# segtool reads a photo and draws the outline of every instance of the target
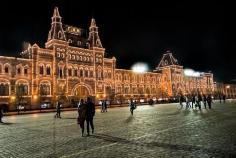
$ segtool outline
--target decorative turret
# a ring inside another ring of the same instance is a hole
[[[96,47],[103,48],[98,34],[98,26],[97,28],[95,20],[96,19],[92,18],[91,23],[89,29],[89,35],[88,39],[90,47],[93,48],[91,47]]]
[[[53,15],[52,19],[51,28],[48,35],[48,41],[52,40],[53,39],[61,40],[66,41],[66,39],[64,31],[62,25],[61,19],[62,19],[60,15],[57,6],[56,8],[55,6]]]
[[[163,55],[163,56],[159,64],[156,69],[158,70],[159,69],[163,67],[174,65],[179,65],[177,59],[175,59],[170,51],[169,50],[164,54]]]

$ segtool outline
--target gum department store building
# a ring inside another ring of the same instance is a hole
[[[96,102],[101,99],[121,99],[126,101],[130,98],[152,98],[156,99],[165,97],[176,96],[181,93],[188,94],[200,92],[205,94],[213,92],[214,86],[212,73],[203,73],[198,77],[185,76],[183,66],[179,65],[177,61],[170,52],[164,54],[159,64],[153,72],[148,72],[140,74],[135,73],[131,70],[119,69],[116,68],[116,58],[107,58],[104,56],[105,52],[99,37],[98,28],[95,23],[95,19],[91,20],[88,37],[85,30],[73,26],[63,25],[59,13],[58,8],[55,8],[52,19],[51,28],[48,34],[48,39],[45,44],[45,48],[40,48],[37,44],[31,45],[21,53],[22,58],[0,56],[0,104],[6,104],[10,110],[16,109],[16,103],[21,104],[25,104],[32,109],[39,108],[42,102],[54,103],[59,99],[69,102],[77,101],[91,95]]]

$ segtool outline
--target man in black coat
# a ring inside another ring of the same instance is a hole
[[[4,123],[2,121],[3,113],[3,109],[4,108],[0,107],[0,123]]]
[[[92,101],[91,98],[88,97],[87,99],[86,110],[86,117],[87,129],[87,133],[88,137],[90,135],[89,126],[91,126],[92,132],[93,135],[94,131],[93,118],[95,114],[95,105]]]

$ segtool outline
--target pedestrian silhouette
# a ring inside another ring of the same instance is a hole
[[[81,99],[79,108],[78,113],[78,122],[80,125],[82,132],[82,136],[84,136],[84,124],[86,117],[86,104],[85,104],[83,99]]]
[[[90,134],[90,127],[89,127],[90,125],[92,130],[92,134],[94,133],[94,129],[93,118],[95,114],[95,105],[92,101],[90,97],[87,98],[86,109],[86,116],[87,132],[88,137]]]

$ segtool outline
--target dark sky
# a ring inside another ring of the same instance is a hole
[[[99,29],[100,37],[108,55],[117,57],[117,67],[122,68],[130,68],[132,64],[138,61],[147,62],[152,69],[157,65],[160,60],[163,53],[167,50],[171,50],[180,63],[185,67],[200,71],[212,71],[217,81],[228,81],[236,79],[235,62],[236,36],[236,14],[232,4],[212,2],[189,1],[180,1],[176,2],[166,1],[157,2],[143,1],[130,3],[128,0],[124,1],[112,1],[104,2],[97,0],[96,2],[79,0],[71,0],[23,1],[9,1],[11,0],[0,3],[0,55],[5,55],[14,56],[20,52],[23,41],[28,41],[32,44],[37,43],[43,48],[50,26],[54,6],[58,6],[64,24],[72,25],[83,28],[88,29],[92,15],[96,20]]]

